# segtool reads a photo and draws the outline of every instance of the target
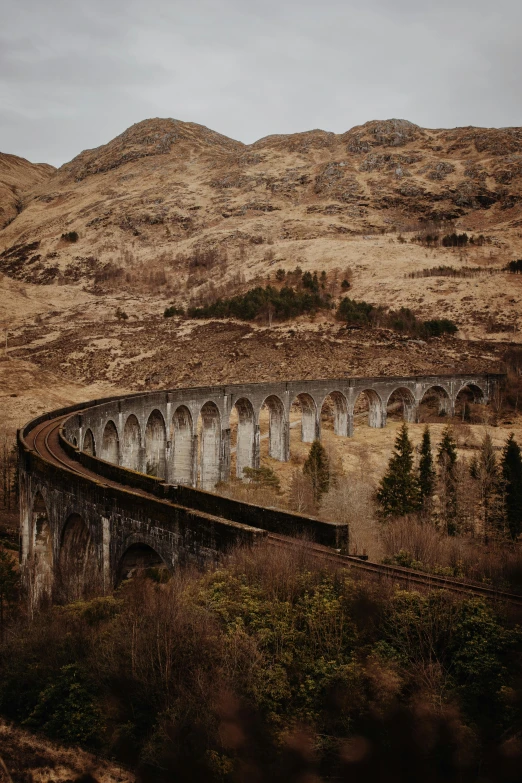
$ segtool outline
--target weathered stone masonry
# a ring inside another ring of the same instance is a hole
[[[348,437],[353,434],[354,411],[361,394],[365,393],[369,403],[368,424],[373,427],[386,426],[387,405],[394,392],[400,391],[406,421],[416,421],[420,403],[428,392],[437,394],[440,410],[452,414],[459,391],[466,387],[477,401],[488,402],[499,376],[483,375],[394,378],[349,378],[332,381],[318,380],[181,389],[131,395],[68,408],[62,431],[62,445],[71,460],[96,475],[90,477],[50,462],[30,448],[28,440],[39,419],[20,431],[22,567],[34,601],[51,592],[69,597],[110,590],[129,569],[139,564],[165,564],[172,569],[185,562],[208,562],[238,542],[252,543],[268,531],[306,534],[317,541],[340,548],[347,546],[347,531],[342,526],[226,500],[210,493],[218,481],[229,478],[231,463],[230,413],[237,411],[236,472],[241,477],[244,468],[260,466],[260,417],[263,407],[269,411],[269,455],[284,462],[289,459],[291,405],[298,403],[301,409],[301,439],[307,443],[321,437],[321,410],[327,399],[333,412],[335,434]]]

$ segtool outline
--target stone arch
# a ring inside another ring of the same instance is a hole
[[[302,442],[308,443],[312,443],[318,435],[316,423],[317,421],[317,406],[315,401],[312,396],[306,393],[299,393],[292,402],[291,413],[293,407],[294,413],[299,407],[301,416],[301,434],[300,438]]]
[[[259,419],[264,409],[268,411],[268,439],[269,443],[268,452],[269,456],[280,461],[287,461],[288,457],[287,450],[288,425],[282,400],[276,395],[270,395],[263,401],[260,412]]]
[[[354,418],[365,417],[367,412],[368,418],[368,426],[378,428],[385,426],[385,408],[382,400],[379,394],[374,389],[363,389],[358,394],[354,403]]]
[[[156,409],[151,412],[147,422],[145,434],[145,473],[154,476],[161,478],[165,478],[166,461],[166,429],[164,419],[160,411]]]
[[[419,402],[420,415],[421,421],[427,421],[432,416],[448,416],[452,414],[453,407],[450,395],[448,391],[444,386],[436,384],[425,389]]]
[[[124,426],[122,442],[122,466],[139,472],[141,465],[141,430],[138,419],[134,414],[130,414],[127,419]]]
[[[208,400],[201,408],[198,420],[199,446],[199,486],[204,490],[211,491],[220,480],[221,476],[220,464],[221,448],[221,419],[219,411],[215,403]]]
[[[116,586],[126,579],[136,576],[150,568],[160,569],[168,571],[168,567],[159,553],[151,546],[143,542],[136,542],[128,546],[121,557],[118,564],[116,572]]]
[[[112,420],[108,420],[105,425],[102,436],[101,455],[100,453],[101,458],[114,464],[119,464],[119,438],[117,429],[115,424]]]
[[[477,384],[471,382],[462,385],[456,393],[454,399],[454,415],[464,421],[475,421],[476,424],[481,419],[480,414],[477,418],[476,412],[472,414],[471,407],[473,404],[477,405],[485,403],[486,397],[484,390]]]
[[[53,583],[53,569],[54,561],[52,536],[48,513],[46,504],[41,493],[37,492],[34,498],[32,508],[32,556],[31,569],[33,602],[37,603],[51,596]]]
[[[333,430],[335,435],[346,436],[348,433],[348,407],[347,400],[344,394],[338,391],[331,391],[324,399],[321,405],[321,423],[327,426],[329,422],[333,422]]]
[[[416,403],[414,395],[412,391],[406,387],[396,387],[389,395],[386,401],[386,414],[387,418],[406,421],[410,423],[416,421]]]
[[[483,403],[486,398],[486,394],[483,388],[479,385],[473,382],[469,382],[462,385],[455,395],[455,401],[461,393],[465,390],[469,390],[473,397],[473,401],[477,403]]]
[[[172,475],[171,479],[172,483],[177,483],[191,486],[194,482],[194,432],[192,416],[188,408],[184,405],[180,405],[174,413],[172,421],[173,441],[172,455],[171,459],[172,465]]]
[[[94,594],[99,587],[99,572],[95,542],[93,541],[90,529],[81,516],[74,512],[67,519],[62,529],[59,557],[59,597],[66,602],[82,599]]]
[[[82,451],[93,456],[96,456],[96,445],[94,436],[92,431],[89,427],[85,433],[83,439]]]
[[[251,402],[248,398],[240,398],[235,402],[233,407],[237,413],[237,435],[235,444],[236,464],[236,476],[240,478],[244,477],[243,468],[256,468],[256,433],[255,414],[253,406]]]

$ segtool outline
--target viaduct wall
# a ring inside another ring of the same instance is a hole
[[[352,436],[357,402],[364,392],[369,404],[368,422],[371,427],[385,427],[390,398],[400,399],[405,420],[416,422],[420,403],[428,393],[436,395],[440,410],[452,415],[459,392],[466,387],[477,401],[487,402],[500,378],[488,374],[393,378],[354,378],[203,387],[136,394],[78,405],[32,422],[19,432],[21,491],[22,570],[34,602],[51,595],[69,599],[110,589],[135,566],[166,566],[171,570],[191,561],[198,564],[213,561],[237,543],[254,543],[271,531],[292,535],[300,534],[337,549],[347,549],[348,533],[346,526],[230,500],[211,493],[217,483],[229,478],[234,453],[236,475],[243,476],[243,468],[260,466],[260,419],[263,410],[269,421],[269,455],[282,462],[289,459],[291,405],[298,405],[301,411],[301,437],[306,443],[321,438],[321,413],[325,405],[332,414],[335,434],[347,437]],[[37,434],[57,419],[62,427],[48,450],[38,446]],[[234,445],[231,441],[231,414],[237,422]]]

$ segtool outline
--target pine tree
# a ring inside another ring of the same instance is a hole
[[[404,422],[397,436],[395,443],[395,452],[390,459],[387,472],[381,481],[377,494],[377,499],[381,507],[381,512],[384,517],[397,516],[402,516],[419,510],[421,506],[421,492],[418,478],[413,468],[413,447],[409,439],[407,426]]]
[[[478,479],[480,483],[481,494],[482,516],[483,532],[486,544],[492,531],[499,530],[503,525],[503,511],[501,477],[497,462],[491,435],[486,433],[482,442],[478,460]]]
[[[451,427],[447,426],[444,430],[441,442],[440,441],[437,457],[437,461],[439,465],[439,486],[440,514],[448,535],[455,535],[458,529],[457,516],[457,493],[456,478],[457,446]]]
[[[514,438],[514,434],[512,432],[504,447],[501,464],[502,474],[505,484],[505,509],[507,525],[511,538],[516,539],[522,532],[522,456],[520,447]]]
[[[315,502],[319,502],[323,494],[328,491],[330,483],[330,472],[328,454],[319,440],[314,440],[310,449],[308,457],[303,468],[303,473],[310,478],[312,485],[312,489]]]
[[[431,439],[429,427],[426,426],[423,433],[421,448],[421,455],[419,463],[419,482],[421,499],[424,507],[426,507],[430,504],[435,488],[436,473],[434,468],[433,457],[431,447]]]

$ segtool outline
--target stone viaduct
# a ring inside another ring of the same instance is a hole
[[[421,402],[430,397],[440,413],[453,414],[457,399],[463,390],[475,402],[488,402],[500,376],[478,374],[422,377],[354,378],[229,385],[151,392],[88,402],[40,417],[19,431],[21,504],[22,570],[34,601],[53,595],[69,598],[112,589],[124,575],[140,564],[167,566],[170,570],[185,562],[206,563],[239,542],[252,542],[269,534],[304,535],[322,544],[345,550],[349,544],[346,526],[221,498],[212,492],[216,484],[229,478],[233,461],[237,477],[244,477],[243,468],[260,466],[261,422],[267,421],[268,455],[282,462],[290,458],[291,411],[300,413],[301,439],[307,443],[321,438],[321,420],[326,414],[332,418],[335,435],[347,437],[353,436],[354,420],[365,398],[369,427],[385,427],[389,409],[400,409],[405,421],[416,422]]]

